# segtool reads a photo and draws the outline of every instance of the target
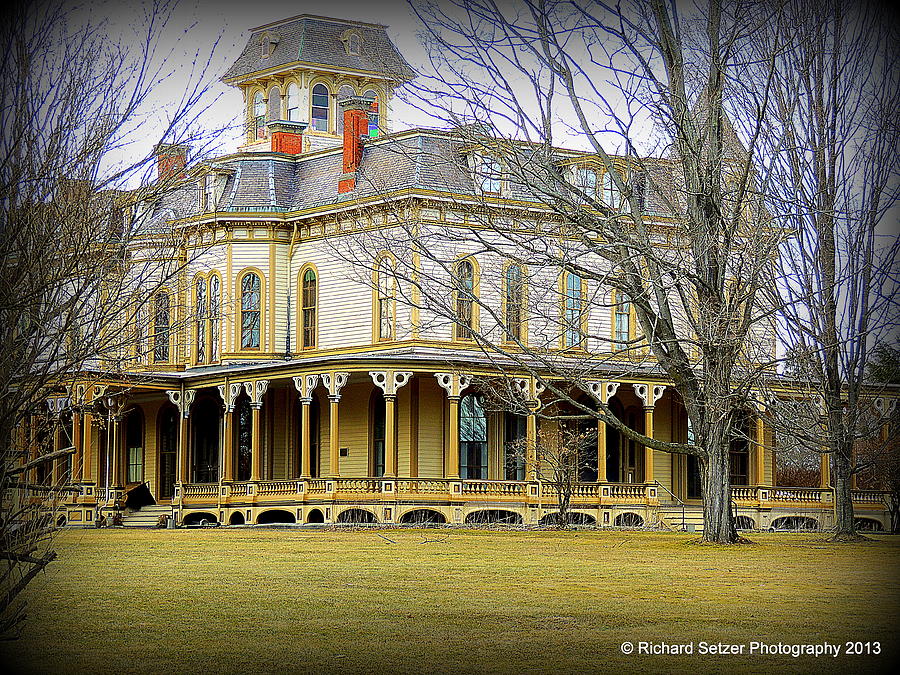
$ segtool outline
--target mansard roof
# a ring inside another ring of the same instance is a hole
[[[236,82],[259,71],[282,70],[299,65],[323,66],[327,69],[345,70],[374,73],[393,80],[409,80],[415,73],[388,37],[385,26],[381,25],[308,15],[301,15],[296,17],[254,28],[243,51],[222,79],[227,82]],[[347,36],[354,31],[360,36],[360,54],[351,54],[346,46]],[[263,45],[271,45],[271,52],[264,58]]]

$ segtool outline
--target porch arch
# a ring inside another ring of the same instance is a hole
[[[521,515],[508,510],[496,509],[484,509],[475,511],[466,514],[465,521],[466,524],[496,524],[521,525],[523,521]]]

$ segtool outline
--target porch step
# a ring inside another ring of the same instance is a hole
[[[164,514],[171,515],[171,507],[164,505],[153,505],[151,506],[145,506],[137,510],[126,512],[123,518],[123,525],[126,527],[156,528],[160,516]]]

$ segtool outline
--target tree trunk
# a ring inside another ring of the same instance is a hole
[[[729,425],[722,423],[711,425],[704,446],[707,450],[709,457],[702,462],[702,479],[704,510],[704,529],[702,541],[711,543],[730,544],[739,540],[731,507],[731,494],[729,458],[730,450],[729,440],[730,432]]]
[[[851,489],[851,472],[852,468],[850,459],[851,455],[847,448],[839,448],[832,456],[832,483],[834,490],[834,505],[835,527],[834,537],[839,538],[856,538],[855,520]]]

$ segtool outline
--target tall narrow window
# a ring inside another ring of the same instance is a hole
[[[280,89],[276,86],[269,89],[268,104],[268,120],[281,120],[281,96]]]
[[[378,337],[382,340],[393,340],[395,336],[396,304],[395,292],[396,286],[393,264],[388,258],[384,258],[378,266],[378,301],[377,305],[378,317]]]
[[[171,499],[174,495],[174,490],[176,474],[176,460],[179,425],[178,411],[173,407],[169,405],[160,413],[161,417],[159,425],[159,438],[158,442],[159,450],[159,498],[165,500]]]
[[[128,413],[126,424],[125,437],[127,452],[127,468],[126,483],[132,483],[142,482],[144,478],[144,445],[143,418],[139,409],[135,408]]]
[[[473,324],[474,278],[474,269],[472,263],[466,259],[457,263],[454,278],[454,287],[456,295],[456,312],[455,337],[459,340],[472,340]]]
[[[314,130],[325,132],[329,131],[329,109],[330,105],[328,88],[323,84],[318,84],[313,87],[312,94],[311,125]]]
[[[217,362],[219,359],[219,343],[220,299],[220,284],[218,275],[214,275],[210,278],[209,287],[209,309],[208,313],[209,321],[209,335],[210,343],[209,354],[210,362]]]
[[[621,350],[626,349],[631,338],[631,305],[629,296],[621,292],[617,294],[618,301],[615,307],[615,341],[613,345],[614,350]]]
[[[355,89],[351,86],[345,84],[340,87],[338,91],[337,100],[339,102],[349,97],[352,97],[356,95]],[[336,120],[337,133],[341,135],[343,134],[344,126],[344,117],[339,108]]]
[[[260,345],[260,302],[261,284],[259,276],[254,273],[248,273],[241,279],[241,349],[258,349]]]
[[[237,453],[237,480],[242,481],[249,480],[251,475],[252,451],[252,412],[249,400],[246,396],[241,395],[236,406],[235,445]]]
[[[254,97],[253,104],[253,126],[252,131],[254,139],[265,139],[265,122],[266,108],[262,92],[257,92]]]
[[[584,301],[582,289],[582,278],[573,272],[566,272],[565,276],[564,321],[564,347],[580,347],[584,337],[583,333]]]
[[[354,32],[349,34],[348,41],[348,50],[349,54],[354,55],[360,55],[360,35]]]
[[[296,83],[292,83],[288,85],[286,99],[287,119],[291,121],[300,121],[299,95],[299,89]]]
[[[507,338],[512,341],[518,341],[522,339],[524,293],[524,283],[522,267],[517,264],[512,264],[507,267],[505,278],[505,313]]]
[[[302,349],[315,348],[317,339],[316,313],[317,309],[317,280],[316,275],[313,269],[307,269],[303,275],[302,282],[301,296],[302,314]]]
[[[368,135],[371,137],[377,137],[379,133],[379,100],[377,92],[370,90],[364,92],[364,97],[372,100],[368,113]]]
[[[620,193],[613,176],[610,171],[606,171],[603,176],[602,189],[602,198],[605,204],[615,211],[619,208],[620,198]]]
[[[475,183],[480,192],[490,194],[499,194],[501,190],[501,167],[499,162],[496,158],[485,155],[477,155],[475,158]]]
[[[370,408],[372,416],[372,476],[376,477],[380,477],[384,475],[385,467],[385,445],[386,411],[385,400],[380,391],[376,389],[372,395]]]
[[[527,435],[527,417],[507,412],[505,416],[504,432],[505,468],[505,480],[525,480],[525,460],[526,450],[524,446]]]
[[[154,306],[154,328],[153,347],[154,361],[158,363],[169,361],[170,313],[170,300],[169,295],[166,291],[161,291],[155,295]]]
[[[206,329],[207,315],[207,300],[206,293],[207,287],[205,278],[198,278],[195,285],[196,303],[196,361],[199,365],[205,363],[207,354],[206,347],[207,333]]]
[[[462,397],[459,406],[459,439],[460,461],[460,477],[466,479],[482,479],[487,478],[487,422],[480,395],[469,394]]]

